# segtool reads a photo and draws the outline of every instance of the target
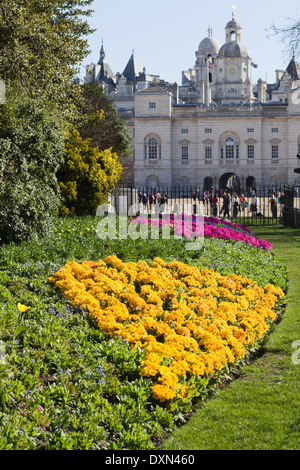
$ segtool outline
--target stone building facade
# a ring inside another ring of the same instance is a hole
[[[89,67],[87,80],[97,81],[114,101],[120,115],[125,120],[132,135],[132,171],[128,183],[138,187],[158,189],[177,187],[184,193],[193,188],[210,189],[223,189],[228,186],[240,191],[248,188],[279,187],[283,184],[293,184],[297,179],[294,169],[298,163],[296,156],[300,149],[300,67],[293,56],[286,70],[276,70],[276,83],[269,84],[259,78],[257,85],[252,85],[251,76],[252,67],[256,67],[242,42],[242,28],[234,17],[225,25],[225,43],[221,46],[209,27],[208,36],[201,41],[197,50],[195,64],[187,71],[182,71],[182,85],[167,83],[158,76],[150,75],[139,66],[133,53],[123,73],[113,75],[105,61],[105,54],[102,44],[99,65]]]

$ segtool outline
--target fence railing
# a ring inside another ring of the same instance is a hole
[[[300,212],[300,188],[293,187],[293,194],[287,191],[285,186],[279,190],[272,188],[264,188],[237,193],[231,190],[219,191],[214,190],[202,191],[198,188],[194,189],[184,189],[175,187],[169,188],[153,188],[147,187],[117,188],[110,194],[110,200],[117,213],[129,209],[128,215],[134,215],[142,213],[168,212],[202,214],[206,216],[226,218],[233,222],[243,225],[276,225],[284,223],[284,212],[289,205]]]

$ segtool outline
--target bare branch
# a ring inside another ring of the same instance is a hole
[[[283,51],[290,56],[292,52],[300,56],[300,19],[296,17],[296,18],[286,18],[286,24],[280,27],[272,24],[270,28],[270,34],[274,36],[279,36],[280,42],[283,47]]]

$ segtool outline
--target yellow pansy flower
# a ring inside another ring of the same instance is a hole
[[[29,307],[24,305],[19,302],[17,305],[18,310],[22,313],[23,313],[29,309],[31,308]]]

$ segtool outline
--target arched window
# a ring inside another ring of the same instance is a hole
[[[156,160],[161,158],[161,142],[159,137],[158,136],[156,137],[152,135],[145,138],[144,143],[144,156],[145,160],[147,159],[152,160]]]
[[[159,181],[157,177],[158,176],[153,175],[149,175],[151,176],[148,176],[146,182],[147,188],[152,189],[150,190],[157,189],[159,185]]]
[[[226,139],[225,150],[225,158],[228,159],[233,159],[234,157],[234,142],[233,138],[229,137]]]
[[[279,178],[275,177],[272,177],[271,180],[271,184],[272,188],[277,189],[279,188],[280,184]]]
[[[225,131],[220,137],[219,143],[220,153],[220,159],[228,163],[233,163],[239,159],[239,149],[240,139],[238,135],[233,131]]]
[[[235,31],[231,31],[230,34],[230,40],[232,41],[236,41],[236,32]]]

